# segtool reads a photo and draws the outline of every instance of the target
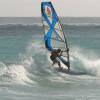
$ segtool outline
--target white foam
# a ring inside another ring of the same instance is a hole
[[[88,74],[100,76],[100,59],[96,57],[96,54],[91,52],[92,51],[88,51],[88,53],[84,52],[87,50],[83,50],[79,48],[81,47],[76,47],[78,48],[73,48],[72,52],[71,53],[71,60],[73,63],[76,59],[77,60],[79,64],[80,63],[83,65],[79,67],[79,70],[83,70],[87,72]],[[74,68],[78,69],[77,66]],[[90,57],[89,55],[90,53]]]
[[[35,84],[37,83],[35,82],[29,78],[31,75],[32,74],[29,74],[25,67],[23,65],[11,64],[7,66],[7,65],[2,62],[0,62],[0,77],[2,77],[2,81],[7,82],[14,82],[20,84],[32,83],[32,84],[36,83]]]
[[[31,55],[25,54],[19,54],[19,59],[22,61],[20,61],[23,66],[26,67],[30,67],[33,63],[35,66],[35,62]]]
[[[5,64],[2,62],[0,62],[0,76],[1,76],[5,73],[7,68]]]
[[[31,56],[33,52],[34,54],[42,52],[43,55],[45,52],[44,48],[44,44],[40,42],[34,42],[36,41],[32,39],[32,41],[31,39],[26,49],[28,54],[31,54]]]
[[[8,66],[8,68],[7,73],[11,75],[10,76],[14,79],[18,81],[16,82],[24,83],[22,82],[27,82],[31,83],[34,82],[30,79],[29,78],[28,76],[29,74],[24,67],[25,66],[19,65],[12,65]]]
[[[73,26],[79,26],[77,27],[82,26],[86,26],[84,27],[88,26],[86,27],[91,26],[100,26],[100,23],[66,23],[68,24],[64,23],[64,25]]]

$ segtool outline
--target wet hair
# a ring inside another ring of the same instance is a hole
[[[57,49],[58,52],[61,52],[61,49]]]

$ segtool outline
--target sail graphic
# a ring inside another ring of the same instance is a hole
[[[48,6],[46,9],[46,12],[49,17],[50,15],[51,17],[51,10]]]
[[[63,62],[63,64],[64,64],[68,67],[70,67],[69,56],[69,52],[67,42],[65,35],[63,31],[62,24],[61,24],[59,19],[51,2],[42,2],[41,5],[41,9],[42,19],[44,31],[45,34],[44,35],[45,46],[47,49],[47,50],[51,52],[56,49],[61,49],[63,52],[61,56],[60,58],[59,56],[59,60]]]

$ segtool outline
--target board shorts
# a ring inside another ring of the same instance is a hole
[[[56,56],[55,58],[52,54],[50,57],[50,58],[53,62],[58,63],[59,62],[56,58]]]

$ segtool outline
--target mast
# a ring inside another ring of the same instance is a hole
[[[70,69],[70,63],[69,54],[69,50],[67,40],[65,34],[63,30],[63,26],[60,21],[59,18],[58,16],[58,19],[61,26],[64,37],[66,46],[66,51],[68,58],[67,56],[68,62],[68,66]]]

